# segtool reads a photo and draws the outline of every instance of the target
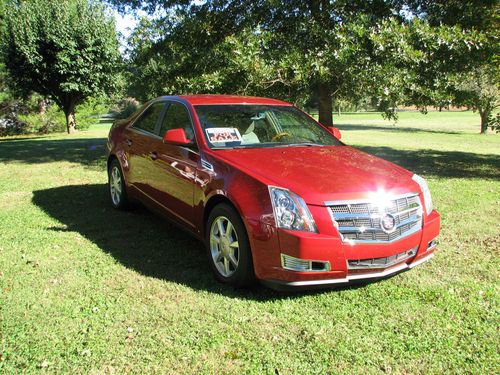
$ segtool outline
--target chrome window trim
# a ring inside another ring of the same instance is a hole
[[[148,136],[155,139],[162,140],[162,138],[157,135],[150,132],[142,129],[140,128],[135,128],[132,126],[128,129],[136,133],[138,133],[142,135]]]

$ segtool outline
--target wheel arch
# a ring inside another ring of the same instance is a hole
[[[112,161],[116,159],[117,160],[119,161],[118,157],[114,154],[110,154],[107,159],[107,170],[109,170],[110,165]]]
[[[218,193],[211,196],[207,201],[204,206],[203,218],[202,225],[203,229],[202,233],[204,239],[206,234],[207,226],[206,224],[211,211],[218,205],[222,203],[228,204],[230,206],[237,212],[246,227],[245,221],[241,212],[238,208],[236,204],[235,204],[225,195],[221,193]]]

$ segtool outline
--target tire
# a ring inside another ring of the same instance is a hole
[[[113,159],[109,165],[108,174],[108,189],[112,206],[117,209],[125,209],[129,207],[129,202],[125,186],[125,182],[120,164],[117,159]]]
[[[205,240],[208,258],[216,279],[221,282],[227,284],[237,287],[245,287],[254,284],[255,279],[251,249],[249,243],[247,233],[244,225],[238,213],[229,204],[221,203],[213,208],[208,218],[206,225],[206,229]]]

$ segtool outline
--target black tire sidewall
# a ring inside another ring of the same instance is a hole
[[[209,215],[206,225],[205,236],[206,250],[210,265],[216,278],[221,282],[238,287],[243,287],[252,285],[255,280],[252,255],[247,233],[246,229],[240,216],[232,206],[222,203],[213,208]],[[213,260],[210,247],[210,235],[212,224],[217,217],[224,216],[230,220],[235,230],[238,237],[239,249],[239,253],[238,266],[235,272],[231,276],[227,277],[220,274]]]

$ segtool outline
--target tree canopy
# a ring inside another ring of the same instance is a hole
[[[165,0],[131,1],[114,0],[118,8],[139,7],[157,15],[156,19],[144,19],[132,35],[130,55],[135,77],[136,95],[145,96],[167,93],[211,92],[270,95],[300,103],[312,97],[319,101],[319,121],[329,126],[332,122],[332,99],[345,99],[352,101],[368,96],[373,97],[377,106],[389,115],[401,104],[415,104],[424,110],[444,98],[451,98],[458,104],[469,104],[474,102],[462,100],[464,87],[457,86],[458,78],[484,65],[491,65],[497,53],[498,37],[496,1],[488,0],[461,1],[393,0],[374,0],[335,1],[323,0],[277,2],[270,0],[215,0],[202,2]]]
[[[116,74],[120,70],[121,59],[114,21],[106,15],[104,7],[98,2],[86,0],[63,0],[55,2],[48,0],[31,0],[29,1],[9,1],[5,9],[5,29],[2,41],[2,55],[9,77],[9,83],[20,95],[35,92],[51,98],[65,112],[68,132],[74,132],[76,124],[74,112],[75,106],[89,97],[112,92],[117,85]]]

